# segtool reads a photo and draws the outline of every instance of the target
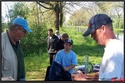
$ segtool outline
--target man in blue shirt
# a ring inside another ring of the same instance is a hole
[[[74,42],[70,39],[66,39],[64,45],[64,49],[60,50],[56,55],[55,60],[57,62],[61,65],[63,66],[64,70],[70,72],[68,73],[72,74],[73,69],[77,64],[77,60],[75,52],[71,50],[73,43]]]

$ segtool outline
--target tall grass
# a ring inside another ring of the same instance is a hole
[[[85,56],[88,55],[89,57],[89,62],[91,62],[93,64],[99,64],[101,61],[103,53],[103,47],[99,45],[97,45],[95,41],[91,38],[89,37],[91,36],[85,37],[82,36],[83,32],[76,31],[78,30],[74,28],[67,28],[63,27],[60,29],[60,33],[64,33],[64,32],[68,33],[68,34],[71,40],[72,38],[73,42],[73,46],[72,50],[77,54],[78,64],[78,65],[82,65],[84,61]],[[47,50],[45,50],[46,47],[47,48],[45,44],[43,47],[42,45],[40,49],[44,48],[44,50],[44,51],[43,51],[38,54],[34,54],[36,53],[28,55],[25,58],[25,63],[26,75],[26,79],[29,80],[42,80],[42,81],[44,80],[47,66],[49,66],[49,59],[48,55]]]

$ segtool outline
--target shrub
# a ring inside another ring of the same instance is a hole
[[[38,53],[42,52],[46,50],[45,46],[46,48],[45,39],[47,35],[46,32],[47,34],[47,30],[46,26],[41,25],[37,25],[37,27],[34,23],[32,26],[31,24],[32,30],[34,32],[28,33],[27,33],[26,37],[21,41],[23,50],[25,55],[23,56],[29,55],[33,53],[40,54]]]

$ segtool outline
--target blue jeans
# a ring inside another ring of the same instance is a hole
[[[26,81],[26,78],[20,78],[19,81]]]

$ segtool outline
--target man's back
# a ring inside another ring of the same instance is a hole
[[[60,39],[59,39],[56,44],[55,50],[58,50],[56,51],[63,49],[64,49],[64,41]]]

